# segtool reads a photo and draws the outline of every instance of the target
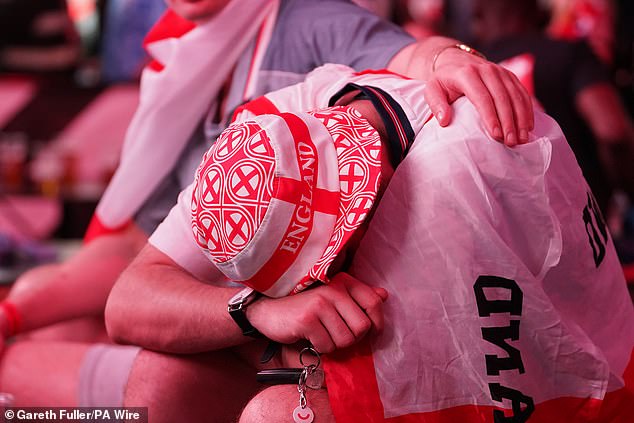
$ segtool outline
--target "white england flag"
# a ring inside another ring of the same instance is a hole
[[[414,146],[393,177],[353,263],[352,273],[362,281],[388,289],[390,298],[384,303],[386,330],[361,345],[327,359],[328,392],[338,422],[634,422],[632,350],[634,343],[634,311],[608,230],[572,153],[556,122],[538,111],[531,143],[510,149],[487,138],[474,108],[465,100],[458,100],[453,124],[443,129],[432,119],[418,134]]]

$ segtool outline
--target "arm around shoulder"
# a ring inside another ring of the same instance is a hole
[[[511,146],[528,142],[528,134],[534,124],[532,105],[530,97],[517,78],[509,71],[484,59],[474,50],[463,45],[456,40],[438,36],[434,36],[408,46],[395,55],[388,65],[389,70],[426,81],[425,98],[436,118],[442,126],[446,126],[451,122],[453,113],[449,104],[464,95],[475,105],[489,134],[495,139]]]

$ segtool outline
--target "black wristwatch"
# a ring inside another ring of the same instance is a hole
[[[251,288],[245,288],[239,292],[228,301],[228,311],[230,315],[242,331],[244,336],[259,338],[264,336],[254,327],[250,323],[246,316],[246,307],[263,295]]]

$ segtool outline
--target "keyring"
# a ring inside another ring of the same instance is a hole
[[[307,347],[303,349],[302,349],[299,355],[299,360],[302,366],[304,367],[315,366],[315,368],[319,368],[321,362],[320,355],[313,347]],[[317,362],[316,364],[308,365],[304,363],[303,357],[306,352],[309,352],[317,358]]]

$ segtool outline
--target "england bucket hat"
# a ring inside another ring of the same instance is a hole
[[[272,297],[278,297],[301,291],[316,280],[328,282],[327,270],[355,230],[362,224],[372,208],[379,189],[382,147],[379,134],[354,108],[337,106],[310,113],[284,113],[258,116],[250,120],[229,126],[206,154],[196,173],[191,203],[192,229],[196,241],[208,259],[227,277]]]

